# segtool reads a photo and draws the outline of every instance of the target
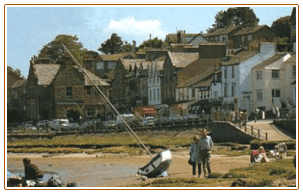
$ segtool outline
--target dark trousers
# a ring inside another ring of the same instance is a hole
[[[194,162],[192,166],[193,167],[192,171],[193,175],[196,175],[196,166],[198,166],[198,175],[200,176],[202,171],[201,170],[201,163],[198,163]]]
[[[205,150],[201,151],[201,156],[203,167],[204,176],[207,176],[207,174],[208,171],[208,176],[211,172],[210,157],[210,150]],[[207,169],[207,173],[206,171],[206,167]]]

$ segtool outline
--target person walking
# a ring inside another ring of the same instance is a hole
[[[196,175],[196,166],[198,166],[198,177],[200,177],[201,173],[201,163],[199,148],[199,142],[200,138],[199,135],[195,135],[193,139],[195,141],[191,144],[190,148],[190,152],[189,152],[191,163],[192,161],[192,169],[193,167],[192,172],[194,178]]]
[[[205,128],[202,132],[201,137],[199,141],[199,145],[201,161],[202,161],[204,177],[206,177],[211,173],[210,158],[211,150],[213,146],[213,142],[211,137],[207,135],[207,131]],[[206,170],[207,167],[207,172]]]

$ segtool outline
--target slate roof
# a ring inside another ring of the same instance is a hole
[[[168,52],[169,57],[172,63],[172,65],[178,68],[183,68],[195,61],[199,58],[199,53],[193,53],[175,52]]]
[[[202,58],[198,60],[197,60],[189,65],[183,69],[177,72],[177,87],[186,87],[191,86],[197,84],[199,84],[199,86],[209,86],[212,80],[209,80],[209,76],[217,71],[220,65],[220,59],[216,58]]]
[[[119,53],[117,54],[105,54],[99,55],[102,60],[105,61],[117,61],[120,59],[118,58],[123,58],[131,54],[132,53]]]
[[[60,65],[58,64],[37,64],[33,65],[33,67],[35,76],[38,80],[38,85],[50,85],[58,71],[60,67]]]
[[[290,58],[284,62],[288,63],[296,63],[296,54],[292,54]]]
[[[217,36],[222,35],[226,35],[239,28],[242,28],[238,26],[230,26],[232,27],[220,28],[219,28],[214,31],[210,33],[205,34],[205,37]]]
[[[256,32],[265,27],[269,28],[269,27],[265,25],[262,25],[258,26],[244,27],[236,33],[235,32],[234,36],[244,35],[256,33]]]
[[[24,86],[26,84],[27,80],[18,80],[18,81],[14,83],[11,87],[12,88],[16,88]]]
[[[229,57],[231,58],[227,61],[223,61],[222,64],[223,65],[232,65],[237,64],[246,60],[252,57],[258,53],[258,51],[250,50],[242,50],[237,52],[232,56]]]
[[[277,54],[265,61],[255,66],[253,69],[264,69],[265,67],[270,65],[279,60],[285,56],[285,54],[277,53],[279,54]]]
[[[98,77],[98,76],[86,69],[83,70],[86,72],[88,76],[85,75],[84,76],[84,80],[85,78],[84,82],[85,86],[92,86],[94,85],[90,80],[88,77],[89,76],[96,84],[98,86],[110,86],[110,84],[106,82],[102,79]],[[78,66],[73,66],[75,69],[80,70]]]
[[[124,65],[124,69],[129,70],[129,67],[132,66],[132,70],[136,65],[138,69],[139,68],[141,63],[147,60],[143,59],[123,59],[121,60],[123,67]]]

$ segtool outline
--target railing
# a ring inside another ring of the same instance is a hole
[[[245,125],[244,130],[244,132],[249,134],[259,139],[269,140],[268,139],[268,133],[266,132],[264,132],[259,129],[254,128],[254,126],[251,126],[249,130],[247,127],[247,125]]]

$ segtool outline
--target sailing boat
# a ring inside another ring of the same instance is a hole
[[[121,121],[125,124],[126,128],[126,129],[135,142],[139,141],[142,146],[152,158],[149,163],[148,163],[144,166],[138,169],[138,170],[137,174],[140,175],[145,176],[149,178],[160,176],[164,176],[163,177],[167,176],[167,171],[172,161],[172,156],[170,150],[166,150],[159,153],[155,156],[153,156],[146,146],[144,144],[132,129],[122,116],[113,105],[102,91],[98,88],[96,84],[92,79],[87,73],[86,71],[79,63],[69,50],[64,44],[62,44],[67,53],[69,54],[72,59],[76,64],[83,72],[93,84],[97,90],[102,96],[109,104],[111,107],[120,118]]]

